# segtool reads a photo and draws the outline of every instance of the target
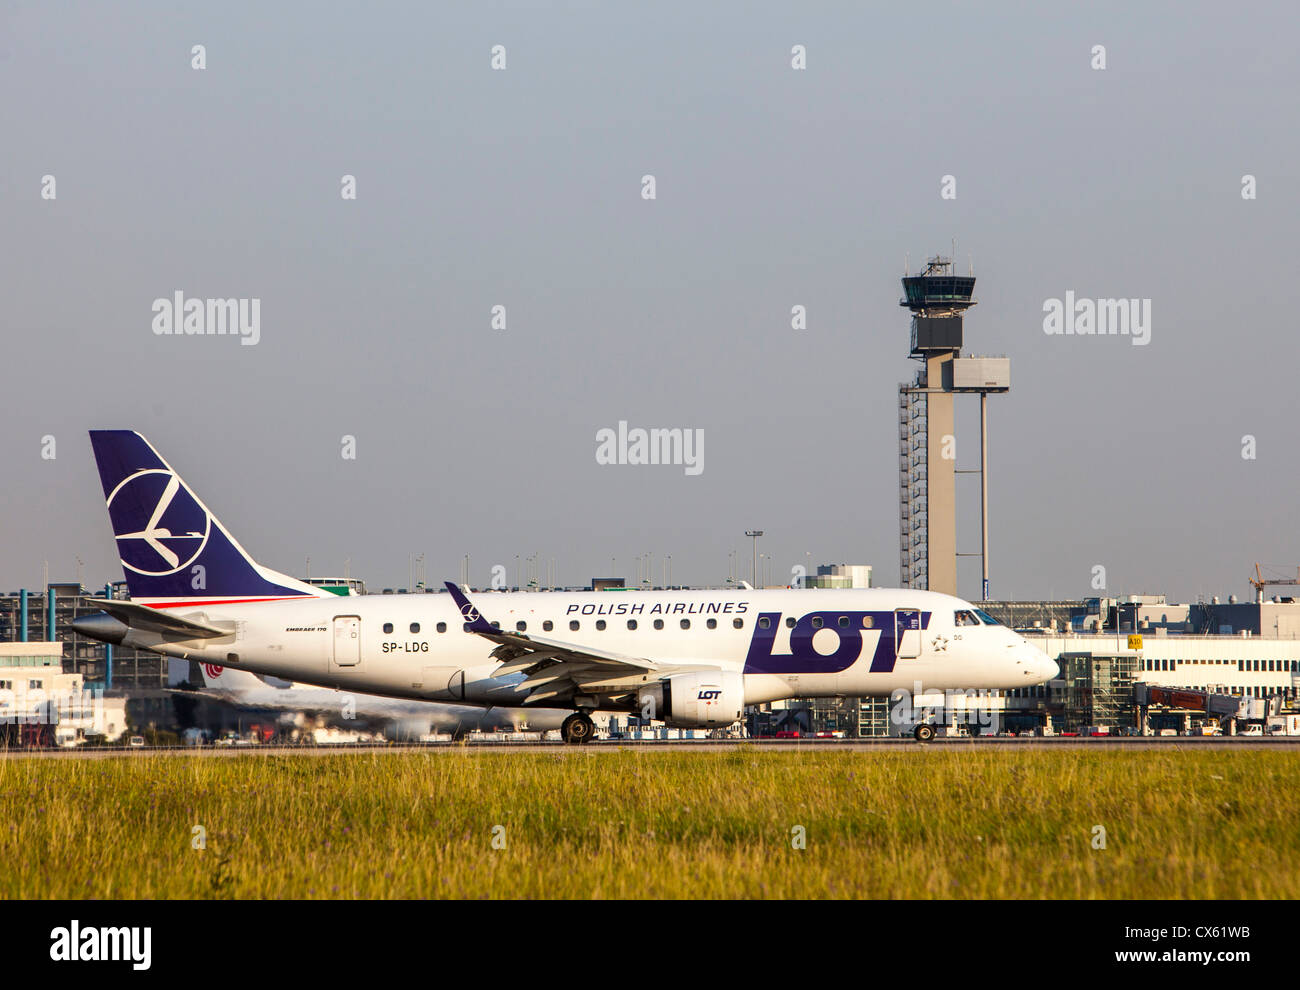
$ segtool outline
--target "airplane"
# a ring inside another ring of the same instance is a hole
[[[102,612],[74,620],[73,630],[95,639],[338,690],[486,708],[553,708],[568,711],[560,730],[566,743],[587,743],[595,734],[592,712],[631,713],[678,728],[724,729],[742,719],[745,707],[792,698],[890,696],[897,691],[1023,688],[1055,678],[1059,668],[1044,652],[967,601],[934,591],[877,589],[680,590],[656,592],[494,592],[476,596],[448,581],[446,594],[337,596],[257,563],[143,436],[129,430],[94,430],[90,437],[131,600],[95,599]],[[934,727],[921,723],[914,728],[918,740],[933,738]]]
[[[207,663],[197,663],[205,694],[244,709],[296,713],[333,728],[376,730],[392,741],[415,742],[434,732],[450,733],[455,740],[470,732],[517,731],[540,733],[560,728],[569,710],[484,708],[391,698],[364,694],[344,694],[334,690],[271,678],[265,679],[249,671]]]

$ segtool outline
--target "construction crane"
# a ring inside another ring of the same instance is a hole
[[[1255,566],[1256,577],[1249,579],[1250,583],[1256,590],[1256,603],[1261,604],[1264,599],[1264,587],[1269,586],[1295,586],[1300,585],[1300,567],[1296,567],[1296,578],[1266,579],[1262,574],[1261,565],[1257,562]],[[1271,564],[1270,569],[1274,569]]]

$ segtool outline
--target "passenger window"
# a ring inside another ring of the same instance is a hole
[[[688,630],[690,627],[690,619],[680,619],[680,625],[683,630]]]
[[[716,629],[717,625],[717,619],[709,618],[706,624],[708,629]]]
[[[796,619],[792,616],[786,618],[785,623],[787,628],[793,628],[796,624]]]
[[[411,623],[409,628],[412,634],[418,634],[420,630],[420,623]]]
[[[630,630],[637,630],[637,620],[633,619],[629,619],[627,622],[627,628]]]
[[[489,624],[496,629],[500,629],[500,621],[493,621]]]
[[[516,622],[516,630],[520,632],[525,632],[527,627],[526,621],[522,620]]]
[[[758,621],[759,628],[766,629],[770,627],[770,618],[767,616],[761,616]]]
[[[553,631],[553,622],[550,620],[545,620],[543,623],[543,631]]]
[[[737,629],[742,629],[744,626],[744,620],[740,618],[735,618],[733,621],[733,627]]]
[[[571,620],[569,624],[570,631],[578,631],[580,627],[580,624],[578,620]]]
[[[838,625],[842,628],[848,628],[850,620],[848,616],[841,615],[838,620]]]
[[[874,628],[874,620],[872,616],[868,615],[863,617],[862,623],[862,627],[866,629]]]
[[[811,621],[812,628],[817,629],[821,629],[824,624],[823,618],[820,616],[814,616]]]
[[[392,623],[384,623],[382,628],[385,634],[392,634],[394,627]]]
[[[596,629],[599,631],[604,631],[606,627],[606,621],[602,619],[596,621]]]
[[[654,619],[654,628],[657,630],[662,630],[664,627],[664,623],[662,619]]]
[[[446,623],[444,622],[438,622],[436,626],[437,633],[445,633],[447,628]]]

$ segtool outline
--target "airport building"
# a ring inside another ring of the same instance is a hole
[[[64,665],[64,644],[57,642],[0,642],[0,744],[12,746],[70,746],[92,741],[111,742],[119,738],[127,727],[125,695],[120,691],[109,695],[101,689],[87,689],[80,674],[66,672]]]
[[[812,588],[847,589],[871,588],[872,570],[871,565],[859,564],[818,565],[815,575],[810,575],[805,578],[805,587]]]
[[[95,598],[128,598],[125,582],[118,582],[91,593],[77,583],[50,583],[43,592],[24,589],[0,595],[0,644],[43,641],[62,644],[64,670],[81,676],[86,684],[107,689],[160,690],[168,686],[169,659],[147,651],[108,645],[77,634],[71,628],[74,619],[102,611],[90,601]]]

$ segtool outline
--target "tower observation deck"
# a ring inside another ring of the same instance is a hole
[[[923,357],[928,353],[939,351],[959,351],[963,342],[963,313],[977,303],[973,297],[975,281],[973,274],[964,277],[954,275],[952,259],[937,256],[929,259],[923,272],[914,276],[906,274],[902,280],[904,295],[899,304],[912,311],[911,345],[912,357]]]

